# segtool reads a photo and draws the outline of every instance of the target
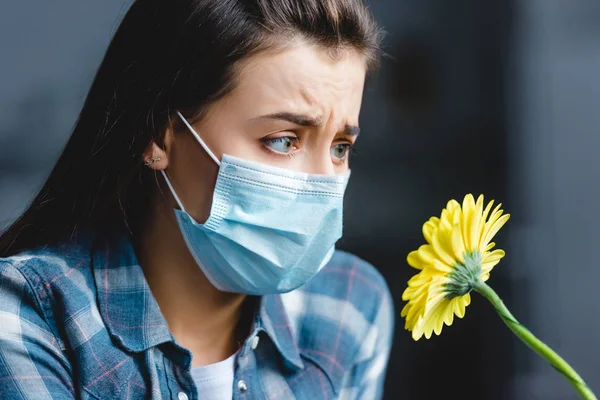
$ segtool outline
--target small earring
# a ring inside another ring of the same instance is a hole
[[[152,165],[161,160],[161,158],[157,157],[152,157],[145,160],[144,165],[148,166]]]

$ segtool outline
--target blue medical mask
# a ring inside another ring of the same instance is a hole
[[[335,244],[342,234],[343,197],[351,171],[341,175],[320,175],[296,172],[226,155],[218,159],[182,115],[177,113],[203,148],[219,166],[210,215],[204,224],[196,222],[186,211],[164,171],[163,175],[180,209],[175,211],[179,226],[189,250],[199,266],[214,286],[223,291],[259,295],[288,292],[302,286],[317,274],[333,255]]]

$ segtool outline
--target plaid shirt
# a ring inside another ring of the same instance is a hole
[[[24,253],[0,260],[0,399],[197,399],[197,390],[190,373],[192,354],[180,345],[172,335],[138,264],[130,241],[123,237],[87,245],[85,240]],[[324,269],[306,285],[287,294],[262,296],[250,335],[241,347],[235,367],[233,399],[381,399],[385,371],[390,351],[394,319],[392,300],[384,279],[371,265],[352,255],[338,251]]]

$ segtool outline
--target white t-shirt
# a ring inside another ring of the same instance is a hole
[[[234,378],[234,369],[237,352],[228,358],[222,361],[209,365],[192,368],[191,373],[193,379],[197,387],[199,399],[222,400],[231,400],[233,396],[232,390]]]

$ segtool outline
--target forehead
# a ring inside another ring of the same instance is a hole
[[[366,60],[360,52],[352,49],[342,49],[333,53],[324,47],[314,44],[298,41],[276,51],[266,51],[258,54],[245,61],[238,70],[236,89],[230,94],[239,101],[251,100],[254,107],[261,108],[261,106],[270,110],[257,110],[257,112],[270,111],[275,102],[278,106],[300,109],[319,114],[328,113],[335,109],[339,112],[359,114],[360,105],[366,72]]]

